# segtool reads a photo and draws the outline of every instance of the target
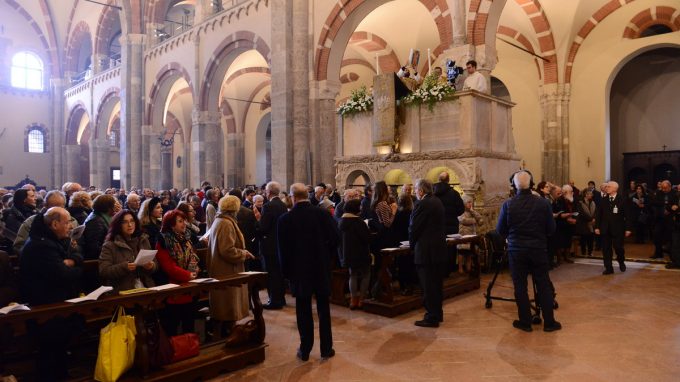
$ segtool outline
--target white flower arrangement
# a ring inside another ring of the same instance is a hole
[[[367,93],[366,87],[362,86],[361,88],[353,90],[349,98],[345,103],[341,104],[337,110],[337,113],[343,116],[351,115],[360,112],[369,111],[373,109],[373,97]]]
[[[435,74],[433,74],[426,77],[421,87],[412,93],[400,99],[406,104],[416,105],[427,104],[429,110],[432,111],[435,103],[451,98],[449,97],[454,94],[455,89],[447,83],[441,82]]]

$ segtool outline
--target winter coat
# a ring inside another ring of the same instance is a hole
[[[459,232],[459,222],[458,217],[464,213],[465,207],[460,194],[448,184],[443,182],[439,182],[434,185],[434,194],[442,203],[445,209],[444,222],[446,234],[454,234]]]
[[[87,218],[84,223],[86,227],[81,238],[80,244],[83,249],[83,255],[86,260],[93,260],[98,259],[107,234],[109,229],[109,222],[103,215],[93,211]]]
[[[154,267],[150,270],[144,269],[142,265],[138,265],[136,271],[129,271],[127,265],[133,262],[141,249],[151,249],[148,239],[144,233],[142,235],[126,240],[120,235],[116,236],[113,241],[106,241],[102,247],[101,253],[99,259],[99,274],[104,284],[113,286],[116,291],[123,291],[135,288],[135,282],[138,278],[146,288],[155,286],[154,282],[150,275],[158,268],[157,264],[154,260]]]
[[[343,265],[349,268],[363,268],[369,266],[371,262],[370,251],[370,235],[368,227],[364,221],[358,216],[350,213],[344,213],[338,226],[342,236],[342,245],[343,251],[342,255]]]

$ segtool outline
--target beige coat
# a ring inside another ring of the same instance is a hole
[[[210,231],[209,240],[208,273],[211,278],[222,279],[244,271],[244,262],[246,258],[246,253],[244,240],[235,219],[228,215],[222,214],[217,216]],[[211,291],[209,295],[211,318],[221,321],[237,321],[249,315],[249,298],[247,284],[240,287],[231,287],[220,290]]]

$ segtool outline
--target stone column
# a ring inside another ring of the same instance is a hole
[[[323,182],[333,184],[336,175],[334,158],[342,153],[337,153],[337,142],[338,136],[336,124],[338,117],[336,111],[335,102],[336,98],[340,91],[341,83],[327,80],[325,81],[313,81],[312,84],[310,112],[312,119],[311,123],[312,127],[312,153],[311,157],[312,161],[312,172],[311,176],[314,183]]]
[[[64,91],[65,79],[57,78],[50,80],[51,92],[50,115],[51,118],[49,130],[48,149],[51,155],[52,161],[52,167],[50,183],[53,188],[61,189],[61,187],[64,182],[64,174],[65,170],[63,166],[64,160],[64,151],[62,148],[65,137],[64,100],[65,102]]]
[[[145,148],[142,152],[142,182],[147,187],[158,188],[160,185],[160,175],[161,163],[160,153],[161,147],[158,139],[161,135],[161,132],[156,130],[150,125],[142,125],[142,146]]]
[[[160,188],[166,190],[167,190],[173,187],[173,163],[172,159],[173,147],[171,146],[161,146],[160,152],[161,166],[160,175],[161,179]]]
[[[272,155],[272,178],[285,186],[294,182],[293,149],[293,80],[291,74],[294,54],[292,53],[293,45],[292,24],[293,7],[291,0],[271,1],[271,13],[278,16],[271,18],[271,97],[272,101],[271,112]]]
[[[465,45],[467,41],[466,40],[467,29],[466,12],[466,0],[449,0],[449,6],[451,11],[453,28],[453,45],[458,46]]]
[[[245,135],[240,132],[233,132],[226,135],[226,147],[224,152],[227,157],[226,166],[226,177],[225,181],[227,187],[242,187],[245,183],[245,146],[244,148]]]
[[[543,87],[540,99],[543,113],[542,127],[543,149],[543,158],[542,162],[543,174],[541,178],[561,185],[566,183],[569,179],[569,125],[568,121],[569,99],[570,95],[569,88],[559,84],[550,84]]]
[[[93,74],[96,74],[108,69],[109,67],[109,59],[107,55],[101,54],[94,54],[92,57],[92,64]]]
[[[221,155],[220,151],[222,139],[219,131],[220,127],[220,116],[219,112],[200,111],[193,110],[192,115],[191,148],[191,185],[194,187],[200,186],[201,182],[206,180],[213,184],[220,184],[222,180],[222,174],[217,172],[221,161]]]
[[[95,185],[102,188],[106,188],[111,187],[110,180],[110,146],[108,140],[104,139],[98,139],[91,143],[96,147],[96,165],[91,161],[90,167],[96,167]]]
[[[310,47],[308,43],[309,35],[308,25],[309,21],[309,1],[293,1],[292,18],[292,54],[294,58],[292,62],[293,96],[293,130],[294,136],[293,141],[294,181],[309,183],[315,181],[309,171],[312,161],[319,158],[310,158],[310,142],[309,103],[309,76],[310,68],[309,63]]]
[[[89,155],[89,185],[93,185],[100,188],[102,186],[99,181],[98,171],[99,153],[99,148],[97,147],[97,143],[93,135],[90,140],[88,147]]]
[[[147,186],[142,182],[142,133],[141,129],[143,113],[143,53],[146,38],[144,34],[124,34],[121,38],[122,61],[121,68],[121,88],[120,95],[121,101],[120,124],[120,152],[121,174],[121,186],[127,189],[132,186],[141,187]]]
[[[80,174],[80,159],[81,147],[78,145],[63,145],[64,158],[65,166],[65,177],[66,181],[74,182],[79,180]]]

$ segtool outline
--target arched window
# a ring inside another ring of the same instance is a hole
[[[13,87],[34,90],[43,90],[43,64],[40,58],[34,53],[26,51],[22,51],[15,54],[12,59],[11,78],[11,83]]]
[[[30,129],[28,133],[28,153],[45,153],[45,137],[42,129],[36,127]]]

